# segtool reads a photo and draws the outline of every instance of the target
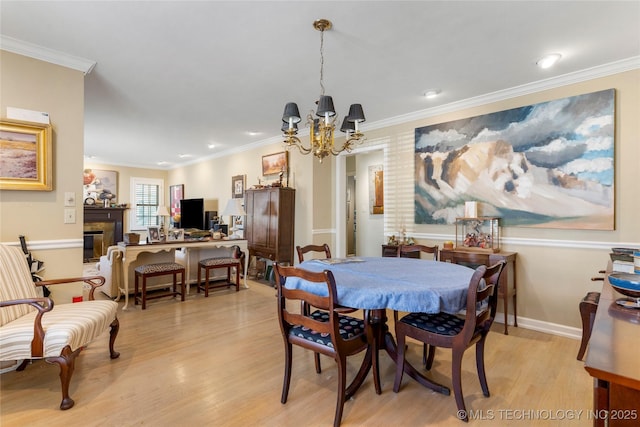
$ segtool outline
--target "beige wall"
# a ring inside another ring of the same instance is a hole
[[[81,176],[83,157],[84,77],[81,72],[0,50],[0,116],[7,118],[7,107],[15,107],[49,113],[52,125],[53,159],[53,192],[0,190],[0,241],[4,243],[17,243],[19,234],[25,235],[36,258],[45,261],[45,278],[55,278],[80,276],[82,269],[82,204],[81,200],[82,190]],[[76,197],[76,224],[64,224],[64,192],[74,192]],[[61,285],[52,289],[55,302],[71,302],[71,295],[81,293],[81,285]]]
[[[597,289],[601,286],[588,280],[608,261],[608,247],[612,245],[640,245],[640,227],[637,222],[640,198],[640,69],[488,104],[384,128],[366,131],[368,140],[389,140],[389,151],[417,127],[468,117],[609,88],[616,88],[616,219],[616,230],[610,231],[566,230],[510,228],[503,230],[506,243],[503,249],[518,251],[519,318],[529,327],[554,329],[562,333],[575,333],[579,323],[577,304],[586,291]],[[47,262],[46,277],[64,277],[78,273],[81,267],[82,205],[76,204],[78,223],[65,226],[62,221],[64,191],[74,191],[79,198],[83,189],[81,185],[83,139],[83,77],[81,73],[2,51],[0,55],[2,115],[6,115],[6,107],[11,106],[50,112],[54,128],[54,192],[1,191],[0,241],[15,242],[22,231],[30,241],[78,241],[77,247],[37,250],[36,255]],[[142,173],[166,178],[165,185],[184,184],[186,198],[201,197],[207,199],[207,209],[222,209],[231,195],[231,176],[246,175],[248,188],[256,183],[261,175],[261,156],[283,150],[279,142],[163,172],[96,164],[93,167],[119,170],[119,203],[127,202],[128,185],[122,185],[130,177]],[[296,188],[296,244],[327,241],[335,245],[335,160],[326,158],[322,165],[311,157],[291,151],[289,185]],[[417,236],[454,235],[453,226],[420,225],[415,228]]]
[[[262,156],[283,151],[281,143],[276,143],[222,157],[210,159],[184,167],[179,168],[169,171],[168,185],[184,184],[184,198],[204,198],[207,210],[218,210],[220,215],[227,202],[232,197],[231,184],[232,175],[246,175],[246,188],[250,188],[258,183],[259,178],[263,184],[277,180],[277,176],[262,177]],[[289,178],[289,186],[296,189],[295,242],[311,242],[312,238],[314,197],[308,197],[313,194],[314,172],[316,166],[310,156],[302,156],[296,151],[290,151],[289,156],[290,169]],[[224,221],[228,224],[229,218],[225,216]]]
[[[640,70],[635,70],[488,104],[439,115],[420,120],[365,132],[369,140],[391,140],[386,149],[392,152],[399,149],[400,144],[413,143],[414,128],[504,110],[556,99],[612,88],[616,89],[615,182],[615,231],[540,229],[512,227],[502,229],[505,240],[504,250],[518,252],[517,271],[519,320],[528,327],[544,329],[550,327],[561,333],[571,333],[576,331],[564,331],[554,325],[580,327],[577,304],[588,290],[600,290],[601,282],[593,282],[589,279],[606,266],[610,247],[632,245],[640,248],[640,226],[637,213],[640,209],[640,118]],[[455,226],[429,225],[411,225],[418,241],[431,244],[442,244],[444,237],[451,238],[455,235]],[[385,199],[385,213],[394,208]],[[437,240],[432,236],[443,236]]]
[[[165,189],[164,203],[168,206],[169,202],[167,178],[169,173],[165,170],[140,168],[104,164],[90,161],[85,161],[83,169],[95,169],[117,171],[116,204],[127,204],[130,208],[132,200],[130,193],[131,178],[144,178],[159,179],[164,181],[164,191]],[[130,231],[130,210],[125,211],[123,228],[125,233]]]

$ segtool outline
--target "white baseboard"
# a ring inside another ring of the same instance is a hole
[[[518,316],[518,327],[522,328],[564,337],[573,339],[580,340],[582,336],[582,332],[581,328],[577,328],[528,318]],[[504,313],[497,312],[495,322],[502,324],[504,323]],[[509,326],[513,327],[514,319],[512,315],[509,315],[507,319]]]

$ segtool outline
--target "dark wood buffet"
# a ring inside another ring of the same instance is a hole
[[[620,307],[615,301],[623,296],[614,290],[605,278],[598,305],[585,361],[585,368],[594,379],[593,400],[594,405],[593,426],[640,426],[640,309]]]
[[[293,266],[294,245],[295,189],[284,187],[274,187],[261,189],[250,189],[246,191],[245,200],[245,208],[247,215],[245,229],[245,236],[248,242],[249,257],[254,256],[280,262],[286,262]]]

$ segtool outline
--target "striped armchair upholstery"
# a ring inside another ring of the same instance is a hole
[[[0,245],[0,360],[25,360],[17,370],[23,370],[30,359],[43,359],[59,365],[63,397],[60,409],[70,409],[75,402],[69,397],[68,389],[74,365],[74,360],[83,348],[110,328],[110,355],[113,360],[120,355],[112,349],[120,325],[116,316],[118,303],[108,300],[93,301],[93,290],[105,283],[101,276],[43,281],[37,284],[50,286],[62,283],[83,282],[92,286],[89,301],[79,303],[55,304],[51,299],[40,296],[32,279],[23,252],[17,247]]]

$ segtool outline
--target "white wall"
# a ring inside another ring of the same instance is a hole
[[[380,256],[381,252],[381,245],[385,242],[384,231],[384,215],[380,214],[371,214],[369,204],[370,179],[369,174],[369,166],[379,165],[383,165],[383,151],[380,150],[361,153],[356,155],[356,256]]]

